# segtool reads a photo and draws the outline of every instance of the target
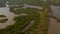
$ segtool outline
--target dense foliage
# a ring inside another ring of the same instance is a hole
[[[59,0],[57,0],[57,2],[54,0],[47,0],[47,1],[41,0],[0,0],[0,7],[6,6],[5,5],[7,1],[10,2],[7,4],[12,5],[17,5],[26,4],[37,5],[39,6],[44,4],[44,3],[48,1],[49,2],[49,4],[56,5],[60,5],[60,4]]]
[[[0,17],[7,17],[4,15],[0,15]]]
[[[37,10],[30,9],[26,9],[24,10],[26,11],[22,11],[25,9],[22,10],[16,9],[19,10],[20,13],[23,13],[21,12],[28,14],[25,16],[21,15],[23,16],[17,16],[13,19],[15,22],[15,24],[7,27],[7,28],[0,30],[1,34],[26,34],[23,32],[24,33],[19,32],[29,24],[31,20],[35,20],[36,25],[35,25],[36,27],[37,23],[40,23],[40,15]],[[17,11],[17,12],[18,12],[19,11]],[[33,25],[33,27],[34,27],[34,26]]]
[[[7,19],[2,19],[1,18],[0,23],[4,23],[9,20]]]

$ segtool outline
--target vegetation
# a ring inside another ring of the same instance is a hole
[[[40,5],[43,6],[43,10],[39,10],[34,8],[27,8],[27,9],[19,8],[19,9],[14,10],[15,9],[15,7],[12,8],[12,7],[10,8],[10,12],[13,12],[14,14],[20,15],[21,13],[29,14],[25,16],[18,16],[13,19],[15,21],[15,24],[14,25],[8,26],[7,28],[0,30],[0,34],[37,34],[38,33],[38,34],[46,34],[47,33],[47,28],[48,28],[48,21],[49,19],[48,19],[49,17],[48,17],[48,13],[50,11],[50,6],[48,6],[52,4],[52,5],[56,3],[54,2],[51,3],[51,2],[46,2],[44,1],[44,2],[42,1],[41,2],[39,0],[31,0],[29,1],[29,0],[17,0],[17,1],[16,0],[9,0],[11,4],[23,4],[23,3],[26,3],[26,4],[39,5],[40,6]],[[26,30],[27,31],[21,32],[22,29],[24,29],[29,23],[33,19],[35,20],[35,23],[31,27]],[[56,18],[56,17],[53,17]],[[54,3],[52,4],[52,3]],[[59,22],[59,21],[58,22]]]
[[[14,12],[12,13],[19,15],[22,13],[31,14],[34,12],[35,14],[35,11],[39,11],[39,9],[31,8],[26,8],[28,9],[21,8],[14,10],[14,8],[10,8],[10,12]]]
[[[5,23],[8,19],[2,19],[1,18],[0,23]]]
[[[1,34],[17,34],[21,33],[22,34],[20,31],[27,26],[32,19],[34,19],[36,22],[35,21],[36,25],[35,24],[36,28],[37,26],[36,27],[37,23],[40,23],[40,13],[39,15],[38,10],[30,9],[23,9],[21,12],[19,9],[20,13],[24,12],[22,13],[27,13],[29,15],[23,16],[18,16],[13,19],[14,21],[15,19],[15,24],[11,26],[8,26],[7,28],[0,30]],[[22,33],[25,34],[25,32]],[[18,10],[18,9],[17,8],[17,10]],[[24,10],[26,11],[23,11]],[[35,26],[33,26],[33,27],[34,27]]]
[[[0,7],[1,7],[5,6],[6,2],[9,1],[9,3],[7,4],[12,5],[20,5],[26,3],[27,4],[38,5],[42,3],[40,3],[41,1],[40,0],[0,0]]]
[[[0,15],[0,17],[7,17],[4,15]]]
[[[36,34],[37,34],[38,31],[38,34],[47,34],[47,30],[48,24],[48,18],[49,6],[47,6],[46,3],[43,7],[45,8],[43,10],[39,12],[40,14],[40,25],[39,22],[35,23],[32,27],[28,28],[30,29],[25,32],[27,34],[33,34],[31,33]]]
[[[4,7],[6,2],[6,0],[0,0],[0,7]]]
[[[40,6],[45,4],[43,3],[46,3],[48,1],[49,4],[51,5],[55,5],[60,6],[60,4],[59,0],[55,1],[57,0],[49,0],[45,1],[41,0],[0,0],[0,7],[5,7],[6,2],[8,1],[9,3],[7,4],[12,5],[23,5],[24,3],[27,4]]]
[[[11,5],[23,5],[25,2],[25,4],[36,5],[40,6],[41,5],[45,5],[43,3],[47,2],[42,0],[0,0],[0,7],[1,7],[5,6],[6,2],[8,1],[10,2],[7,4]],[[50,5],[60,5],[60,4],[59,0],[55,1],[57,0],[47,0]]]
[[[14,13],[15,14],[20,15],[22,13],[29,14],[25,16],[18,16],[14,18],[15,22],[15,24],[11,26],[9,26],[6,28],[2,30],[0,30],[1,34],[38,34],[36,33],[42,34],[46,34],[47,33],[47,29],[48,25],[47,27],[48,23],[48,9],[45,3],[42,3],[42,4],[44,8],[42,11],[38,9],[32,8],[23,9],[23,8],[18,9],[14,10],[14,8],[10,8],[10,11]],[[35,21],[35,22],[30,28],[23,32],[20,31],[25,28],[29,23],[31,20],[32,19],[36,20]],[[36,3],[35,2],[35,4],[36,4]],[[37,4],[38,4],[38,3],[37,2]],[[40,4],[39,3],[39,5],[40,5]]]

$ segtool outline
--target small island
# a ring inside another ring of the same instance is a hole
[[[4,23],[9,20],[7,19],[2,19],[1,18],[0,23]]]
[[[7,17],[4,15],[0,15],[0,17]]]
[[[4,22],[8,21],[7,17],[4,15],[0,15],[0,23],[6,23]]]

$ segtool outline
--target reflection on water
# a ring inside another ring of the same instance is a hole
[[[7,27],[9,25],[13,25],[14,23],[13,19],[15,15],[13,13],[9,12],[9,8],[5,7],[1,7],[0,10],[0,15],[5,15],[8,19],[9,20],[5,23],[0,23],[0,29]],[[2,18],[1,17],[1,19],[2,19]]]
[[[52,8],[53,15],[59,18],[60,18],[60,8],[59,10],[60,6],[55,6],[51,5],[51,10]]]
[[[46,34],[60,34],[60,23],[59,23],[55,20],[57,19],[49,18],[50,20],[49,24],[48,33]],[[58,17],[56,18],[60,18],[60,8],[59,10],[60,6],[51,6],[52,12],[53,12],[53,16]]]

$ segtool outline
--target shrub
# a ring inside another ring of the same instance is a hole
[[[1,18],[0,23],[5,23],[8,19],[2,19]]]

